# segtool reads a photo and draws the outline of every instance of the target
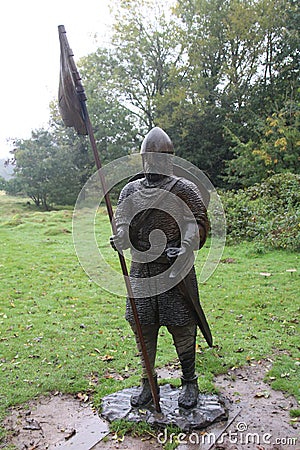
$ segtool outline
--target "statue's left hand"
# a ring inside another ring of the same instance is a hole
[[[171,247],[166,250],[167,257],[172,266],[172,269],[169,275],[170,278],[177,278],[181,272],[185,270],[188,265],[191,269],[194,259],[194,255],[192,249],[189,247],[184,245],[180,247]],[[173,266],[176,259],[178,263]]]
[[[167,258],[168,258],[170,262],[172,262],[179,256],[183,255],[187,252],[187,248],[184,246],[180,247],[171,247],[166,249]]]

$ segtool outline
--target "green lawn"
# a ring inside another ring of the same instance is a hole
[[[9,406],[24,402],[39,394],[51,391],[70,393],[89,393],[97,407],[103,395],[138,383],[140,372],[135,343],[124,315],[125,299],[104,291],[91,281],[78,262],[72,239],[72,210],[40,212],[22,200],[0,195],[0,237],[1,241],[0,270],[1,281],[0,288],[0,414],[2,419]],[[267,379],[273,387],[299,396],[299,254],[283,251],[262,252],[253,242],[236,246],[226,247],[221,262],[212,277],[200,287],[201,300],[213,333],[215,347],[209,350],[200,334],[198,340],[197,366],[200,388],[204,391],[214,391],[213,376],[230,368],[268,357],[275,361]],[[176,361],[176,355],[169,334],[162,328],[160,335],[157,365],[162,366],[171,361]],[[99,224],[108,236],[110,232],[107,216],[104,212],[99,214]],[[117,257],[106,242],[102,244],[112,265],[117,266]],[[261,272],[268,272],[272,276],[264,277]],[[208,244],[201,253],[208,252]],[[289,268],[298,270],[288,273]]]

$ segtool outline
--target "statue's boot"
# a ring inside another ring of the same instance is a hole
[[[178,405],[183,408],[188,409],[193,408],[197,403],[199,391],[198,386],[198,378],[196,375],[192,378],[188,379],[182,377],[181,379],[182,385],[182,391],[179,396],[178,401]]]
[[[140,392],[137,394],[133,394],[131,397],[130,401],[131,405],[135,407],[139,407],[147,405],[152,399],[152,395],[150,385],[148,378],[142,378],[142,383]],[[157,376],[154,376],[155,387],[157,391],[158,396],[159,394],[159,387],[157,381]]]

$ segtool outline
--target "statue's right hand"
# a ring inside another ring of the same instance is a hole
[[[122,228],[120,228],[117,233],[117,234],[110,237],[110,244],[112,248],[116,251],[120,252],[128,248],[130,244],[129,241],[128,232]]]

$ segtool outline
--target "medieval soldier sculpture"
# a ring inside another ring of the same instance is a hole
[[[170,272],[176,261],[191,261],[194,251],[200,249],[205,242],[209,226],[206,210],[200,192],[195,184],[184,178],[174,177],[172,156],[174,152],[172,141],[162,129],[155,127],[146,136],[141,147],[144,176],[128,183],[122,190],[119,198],[115,217],[117,229],[117,234],[111,237],[111,244],[114,249],[119,251],[130,248],[132,257],[130,276],[143,335],[158,393],[159,389],[155,367],[158,333],[160,326],[166,326],[172,337],[182,369],[182,389],[178,401],[180,407],[191,408],[196,405],[198,397],[198,384],[195,372],[196,326],[199,325],[210,346],[211,336],[203,314],[199,301],[198,289],[193,260],[184,278],[170,287],[168,282],[180,274]],[[149,403],[152,397],[146,370],[142,359],[143,372],[141,391],[131,397],[131,406],[140,407]],[[130,304],[127,299],[126,316],[135,334],[140,352],[140,348],[136,328]],[[153,234],[154,230],[160,232],[164,239],[160,240],[158,247],[164,246],[163,251],[155,257],[156,242]],[[182,204],[186,205],[193,219],[183,212]],[[164,290],[164,279],[158,278],[169,269]],[[166,194],[166,201],[158,198],[160,192]],[[208,330],[203,332],[203,321]],[[144,253],[148,256],[144,259],[140,257]],[[149,289],[147,284],[144,280],[149,280]],[[150,280],[158,280],[151,284]]]

